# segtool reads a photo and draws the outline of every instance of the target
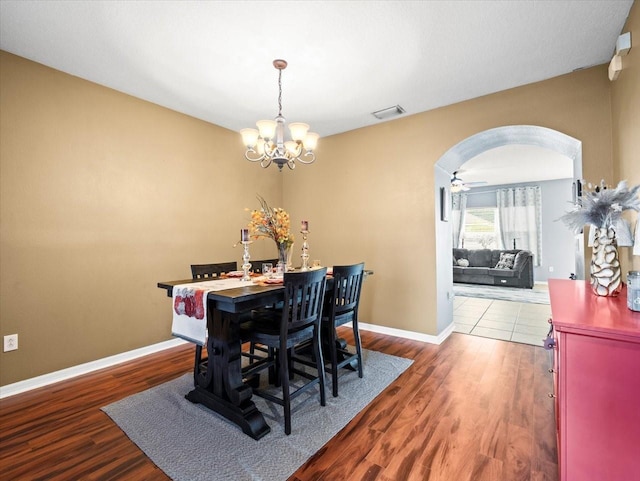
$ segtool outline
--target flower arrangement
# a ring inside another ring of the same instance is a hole
[[[560,217],[570,229],[578,234],[586,224],[591,224],[599,228],[614,228],[618,225],[623,211],[630,210],[640,211],[640,199],[637,195],[640,191],[640,185],[628,189],[626,181],[621,181],[615,189],[607,189],[603,182],[594,192],[586,192],[579,203],[573,211],[567,213]]]
[[[248,226],[250,230],[250,234],[253,238],[266,237],[273,239],[278,246],[278,249],[285,249],[291,246],[294,241],[294,237],[290,230],[290,216],[284,209],[276,207],[272,209],[268,204],[261,196],[257,196],[261,206],[260,210],[253,210],[251,213],[251,220]]]

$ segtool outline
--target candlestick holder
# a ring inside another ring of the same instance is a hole
[[[251,279],[249,273],[252,265],[249,262],[250,259],[249,246],[253,241],[242,241],[244,249],[243,258],[243,263],[242,267],[243,271],[243,275],[242,280],[247,281]]]
[[[302,253],[301,255],[302,261],[301,271],[308,271],[309,269],[308,263],[309,257],[308,251],[309,247],[307,240],[307,237],[310,231],[306,230],[301,230],[302,238],[303,236]]]

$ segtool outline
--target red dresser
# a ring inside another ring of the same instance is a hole
[[[560,481],[640,481],[640,313],[629,310],[626,305],[626,286],[618,298],[596,297],[586,281],[552,279],[549,284],[555,343],[553,368],[560,477]]]

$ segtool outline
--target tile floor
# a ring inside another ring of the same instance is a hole
[[[550,305],[456,296],[454,300],[454,331],[467,334],[528,344],[542,346],[550,327],[548,321],[551,316],[551,310]]]

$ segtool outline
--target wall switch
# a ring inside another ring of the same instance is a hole
[[[549,266],[549,271],[550,273],[554,272],[554,268],[553,266]]]
[[[13,335],[8,335],[4,336],[4,350],[3,352],[13,351],[18,349],[18,334],[11,334]]]

